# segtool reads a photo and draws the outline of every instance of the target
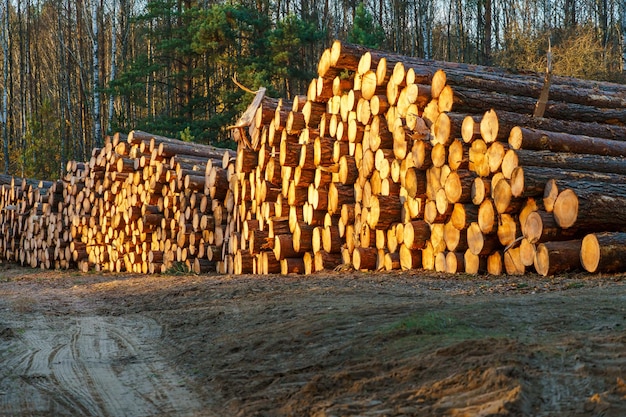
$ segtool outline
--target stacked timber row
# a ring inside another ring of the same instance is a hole
[[[620,234],[584,236],[593,231],[625,232],[624,195],[624,164],[626,129],[626,86],[553,77],[544,117],[530,117],[543,87],[542,75],[513,75],[494,68],[429,61],[370,50],[336,41],[321,57],[318,67],[319,77],[311,82],[307,95],[280,101],[258,96],[248,112],[246,127],[236,131],[239,144],[235,174],[231,177],[232,209],[228,210],[229,237],[225,265],[233,273],[307,273],[347,265],[359,270],[426,269],[449,272],[522,274],[533,269],[546,275],[583,266],[589,271],[616,269],[615,248],[623,239]]]
[[[63,193],[64,185],[62,181],[37,181],[24,179],[16,181],[13,177],[0,175],[0,260],[19,263],[33,267],[50,268],[68,268],[71,264],[70,237],[63,201],[64,197]]]
[[[530,74],[515,75],[493,68],[422,60],[335,42],[322,56],[307,94],[288,101],[266,98],[262,89],[233,131],[239,147],[236,153],[135,131],[113,137],[85,163],[69,162],[64,180],[49,183],[0,177],[0,258],[42,268],[69,268],[149,273],[165,271],[177,262],[196,272],[267,273],[304,273],[346,267],[362,270],[425,269],[448,272],[521,274],[534,269],[543,276],[581,267],[593,273],[626,270],[626,165],[626,86],[555,77],[550,80],[549,101],[538,103],[545,117],[533,117],[537,98],[545,91],[543,76]]]
[[[221,268],[221,253],[224,233],[223,200],[211,198],[207,180],[214,166],[221,168],[223,161],[230,164],[230,152],[205,145],[194,144],[133,130],[124,141],[118,135],[103,148],[94,150],[88,165],[90,169],[84,181],[84,187],[76,193],[74,211],[71,215],[71,231],[74,245],[73,258],[84,271],[92,268],[111,271],[128,271],[144,273],[164,272],[176,263],[185,263],[188,269],[199,273],[214,271]]]
[[[129,135],[116,135],[101,149],[94,149],[91,159],[86,163],[68,162],[66,177],[62,181],[34,184],[23,179],[18,185],[12,178],[0,178],[3,183],[0,204],[2,235],[0,258],[42,268],[64,268],[75,266],[82,270],[129,271],[144,273],[164,272],[177,262],[198,273],[220,270],[225,229],[224,203],[229,183],[216,181],[215,172],[226,173],[234,153],[204,145],[193,144],[133,130]]]

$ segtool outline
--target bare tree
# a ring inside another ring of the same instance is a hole
[[[109,78],[111,82],[116,78],[116,65],[117,61],[116,57],[117,51],[117,0],[112,0],[111,21],[111,46],[110,69],[110,73]],[[112,133],[112,124],[114,113],[114,102],[115,98],[114,94],[110,93],[108,107],[108,116],[107,129],[108,133]]]
[[[2,5],[2,19],[1,40],[3,52],[3,98],[2,121],[1,119],[2,127],[4,161],[4,172],[6,175],[9,171],[9,143],[8,120],[8,110],[9,78],[9,61],[10,57],[9,46],[9,36],[10,32],[9,23],[9,10],[10,4],[9,0],[6,0]]]
[[[620,21],[620,33],[621,37],[620,41],[621,49],[621,69],[622,73],[626,72],[626,1],[619,1]]]
[[[101,117],[100,110],[101,103],[100,100],[100,78],[99,55],[99,26],[98,17],[99,9],[97,0],[92,0],[91,5],[92,42],[92,54],[93,58],[92,67],[93,120],[93,135],[94,145],[97,147],[103,147],[103,138],[100,117]]]

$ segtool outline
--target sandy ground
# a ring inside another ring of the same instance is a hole
[[[548,416],[626,416],[626,281],[623,275],[595,277],[575,274],[546,280],[535,276],[509,278],[446,276],[415,271],[409,274],[344,273],[285,277],[181,275],[142,276],[30,270],[0,264],[0,416]]]

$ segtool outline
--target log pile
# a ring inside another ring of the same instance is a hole
[[[81,270],[126,271],[145,273],[165,272],[176,263],[184,264],[187,270],[199,273],[222,270],[222,250],[225,233],[224,198],[229,184],[217,182],[213,175],[218,169],[227,172],[228,168],[222,169],[223,164],[230,165],[234,152],[203,145],[187,143],[134,130],[128,136],[117,134],[101,149],[94,149],[88,163],[69,162],[64,180],[34,185],[23,179],[17,186],[14,179],[0,178],[3,182],[0,203],[2,234],[1,258],[40,268],[67,268],[73,265]]]
[[[83,202],[73,214],[72,231],[75,243],[86,250],[75,257],[81,269],[93,268],[114,271],[128,271],[144,273],[164,272],[177,262],[196,272],[215,271],[221,258],[221,250],[224,232],[223,201],[211,198],[207,180],[212,167],[230,162],[230,152],[205,145],[194,144],[133,130],[124,141],[115,141],[94,153],[89,163],[89,174],[85,181],[85,187],[76,194],[76,200]]]
[[[262,88],[232,131],[238,147],[236,152],[188,143],[138,131],[114,136],[85,163],[69,162],[65,179],[53,182],[39,182],[0,176],[0,258],[35,267],[161,273],[180,263],[192,271],[242,274],[309,273],[326,269],[387,270],[424,269],[450,273],[522,274],[533,271],[545,275],[583,268],[590,272],[625,271],[626,229],[626,163],[626,86],[553,76],[543,118],[530,116],[543,87],[542,74],[513,74],[494,68],[423,60],[336,42],[319,58],[318,77],[312,80],[306,94],[287,100],[268,98]]]
[[[495,68],[421,60],[336,42],[320,58],[317,78],[312,80],[307,94],[290,101],[258,97],[249,110],[256,114],[237,134],[239,141],[236,170],[230,182],[234,203],[228,214],[230,234],[225,262],[232,273],[306,273],[349,266],[359,270],[427,269],[445,272],[522,274],[533,269],[544,276],[583,267],[590,271],[617,271],[614,246],[624,250],[620,233],[626,230],[625,194],[616,184],[626,183],[625,147],[626,129],[626,86],[553,76],[544,119],[530,116],[543,86],[543,76],[536,74],[511,74]],[[613,232],[589,236],[593,232]]]
[[[63,211],[63,192],[64,186],[62,181],[38,181],[24,179],[20,180],[4,175],[0,175],[0,260],[19,263],[33,267],[64,269],[70,267],[71,261],[70,245],[71,239],[67,222],[68,218]]]

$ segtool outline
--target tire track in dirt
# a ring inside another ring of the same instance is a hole
[[[202,406],[193,393],[185,388],[185,382],[157,352],[155,346],[161,335],[161,327],[153,320],[142,316],[120,317],[87,316],[59,317],[29,314],[7,323],[4,314],[2,326],[13,329],[13,337],[0,339],[2,369],[0,373],[0,416],[20,416],[24,415],[53,416],[154,416],[163,415],[194,416],[202,414]]]

